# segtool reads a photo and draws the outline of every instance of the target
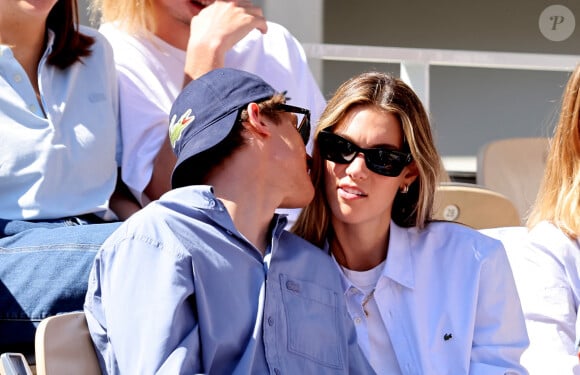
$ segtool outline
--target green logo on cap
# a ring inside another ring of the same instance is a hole
[[[175,143],[180,139],[183,132],[185,128],[193,122],[196,116],[189,116],[193,110],[189,109],[178,119],[180,120],[176,121],[176,114],[172,118],[169,127],[169,136],[172,147],[175,147]]]

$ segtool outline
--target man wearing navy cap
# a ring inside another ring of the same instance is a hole
[[[170,140],[178,159],[172,177],[173,189],[126,221],[101,247],[91,273],[85,307],[89,327],[103,372],[111,374],[127,373],[150,374],[362,374],[373,373],[357,345],[355,333],[344,303],[338,270],[326,253],[283,229],[287,219],[274,213],[277,207],[303,207],[312,199],[314,190],[308,174],[308,158],[305,151],[310,126],[308,110],[286,105],[285,98],[257,76],[234,69],[217,69],[188,84],[176,100],[171,110]]]

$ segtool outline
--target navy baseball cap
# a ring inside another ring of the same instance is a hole
[[[250,102],[260,102],[274,96],[277,92],[260,77],[244,71],[228,68],[219,68],[211,71],[191,82],[183,89],[174,102],[170,112],[169,136],[172,148],[177,157],[177,161],[172,176],[172,188],[178,188],[186,185],[176,177],[176,172],[186,160],[215,146],[227,137],[232,130],[240,110],[245,108]]]

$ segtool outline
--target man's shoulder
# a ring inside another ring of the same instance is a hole
[[[304,264],[306,268],[315,267],[334,267],[333,261],[328,252],[316,246],[302,238],[286,230],[285,229],[280,237],[279,247],[279,251],[283,254],[282,258],[291,262],[294,262],[298,264]]]
[[[268,28],[268,32],[265,34],[275,35],[281,37],[294,39],[293,35],[291,33],[287,28],[280,24],[270,21],[268,21],[267,24]]]
[[[203,225],[203,220],[200,220],[200,215],[197,211],[190,209],[186,203],[172,202],[168,205],[158,200],[150,203],[134,214],[124,222],[117,229],[105,242],[103,247],[113,251],[129,247],[149,246],[169,251],[176,256],[183,258],[188,257],[190,253],[187,249],[189,243],[197,241],[198,226]]]
[[[170,48],[167,44],[155,37],[154,35],[145,33],[141,34],[131,34],[112,23],[105,23],[100,26],[98,30],[108,41],[111,45],[115,53],[115,61],[117,65],[125,66],[142,66],[143,64],[153,66],[165,63],[160,59],[171,57],[174,52],[174,48],[169,52],[164,49]]]
[[[233,47],[233,50],[239,53],[248,51],[263,50],[269,52],[268,49],[274,48],[275,50],[288,49],[293,52],[297,48],[301,50],[301,45],[288,29],[281,25],[273,22],[267,21],[268,31],[264,34],[255,29],[250,32]]]
[[[323,254],[328,255],[326,252],[303,238],[287,230],[283,230],[281,237],[281,242],[285,246],[293,246],[300,249],[300,251],[315,251]]]

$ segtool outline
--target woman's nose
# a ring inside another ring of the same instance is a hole
[[[367,177],[369,172],[367,168],[365,163],[364,154],[359,152],[357,155],[347,167],[346,172],[352,179],[363,179]]]

